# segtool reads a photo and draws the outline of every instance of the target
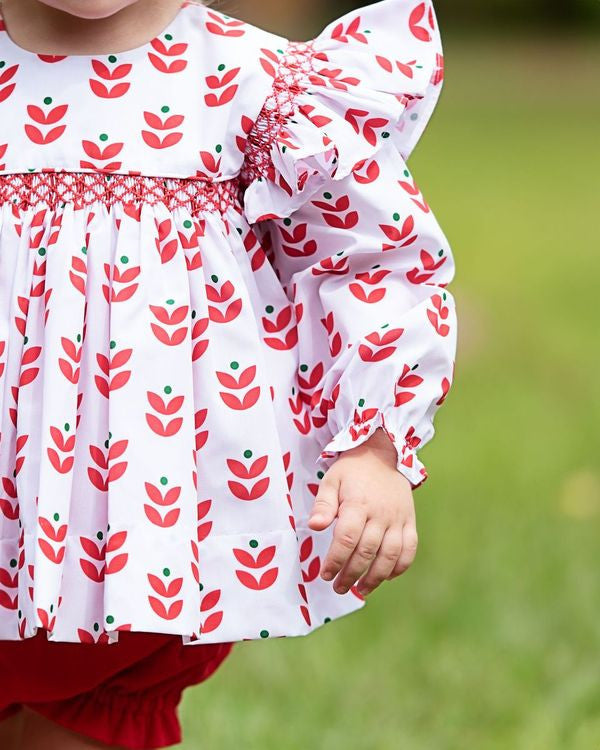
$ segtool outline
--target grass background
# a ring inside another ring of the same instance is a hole
[[[186,691],[182,709],[186,749],[279,750],[597,750],[600,746],[600,472],[598,429],[600,414],[598,334],[600,115],[598,42],[568,38],[472,38],[446,35],[447,81],[439,108],[410,165],[453,247],[458,271],[452,289],[458,304],[460,331],[455,383],[446,403],[436,417],[437,436],[421,453],[432,476],[415,494],[420,535],[418,558],[409,573],[371,593],[363,610],[335,621],[306,637],[240,643],[210,681]]]

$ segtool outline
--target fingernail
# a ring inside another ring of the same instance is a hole
[[[328,581],[332,579],[333,577],[333,573],[330,571],[325,571],[322,573],[322,577],[323,579]]]

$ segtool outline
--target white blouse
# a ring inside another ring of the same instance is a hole
[[[455,274],[451,249],[405,162],[424,129],[440,94],[444,57],[430,0],[383,0],[337,18],[310,42],[294,42],[194,2],[187,2],[164,32],[143,46],[114,55],[48,56],[22,50],[0,26],[0,639],[23,639],[43,628],[54,641],[115,642],[121,629],[179,634],[187,644],[302,635],[365,604],[355,588],[340,596],[318,574],[335,526],[317,533],[306,526],[321,477],[339,453],[363,442],[381,425],[397,448],[397,469],[417,488],[428,477],[417,451],[434,435],[433,418],[451,385],[456,344],[455,304],[447,286]]]

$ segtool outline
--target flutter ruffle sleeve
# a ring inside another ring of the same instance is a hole
[[[299,382],[311,407],[312,422],[323,441],[319,460],[326,468],[339,453],[365,441],[380,426],[397,448],[397,468],[416,489],[429,476],[418,452],[434,435],[433,419],[452,383],[457,334],[455,304],[447,286],[454,276],[454,260],[447,241],[405,162],[426,127],[438,99],[443,77],[443,55],[432,3],[413,0],[383,0],[337,18],[309,42],[292,42],[276,53],[264,50],[263,66],[273,73],[273,88],[248,136],[243,171],[245,216],[262,235],[269,258],[295,309],[298,330]]]

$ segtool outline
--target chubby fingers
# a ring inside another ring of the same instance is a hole
[[[331,523],[337,515],[339,504],[339,487],[340,481],[333,476],[331,472],[327,472],[323,478],[314,501],[308,524],[313,530],[322,530],[331,524]]]
[[[341,570],[338,577],[334,583],[334,590],[338,593],[342,594],[347,592],[361,574],[371,565],[375,565],[377,561],[385,530],[381,525],[372,520],[366,524],[354,549]],[[388,573],[392,570],[397,557],[390,563]]]
[[[371,592],[385,580],[391,576],[402,553],[403,547],[403,534],[401,525],[397,524],[388,528],[385,532],[380,546],[375,557],[365,573],[363,568],[359,574],[364,574],[358,582],[357,589],[361,595],[365,595]]]
[[[402,551],[396,562],[392,571],[387,577],[389,581],[405,572],[412,564],[415,558],[418,546],[418,536],[415,523],[411,521],[404,526],[403,531]]]
[[[362,535],[367,517],[366,509],[356,505],[347,505],[341,504],[337,521],[333,532],[332,541],[325,559],[322,565],[320,573],[324,580],[332,580],[345,564],[354,551]]]

